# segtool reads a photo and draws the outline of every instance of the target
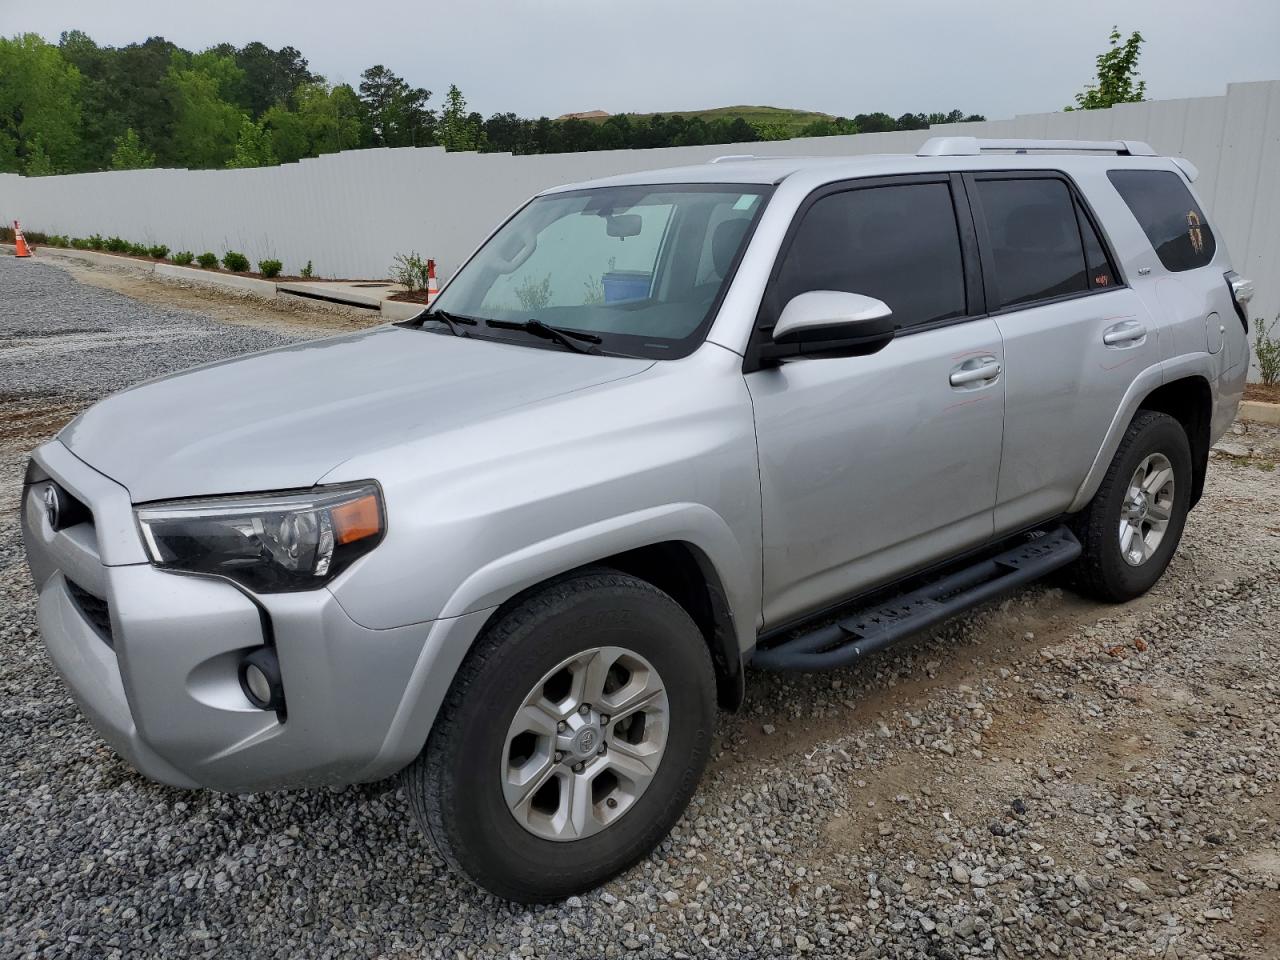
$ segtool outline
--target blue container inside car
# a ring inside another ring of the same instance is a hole
[[[602,276],[605,303],[615,303],[646,299],[649,295],[652,282],[652,274],[639,271],[610,271]]]

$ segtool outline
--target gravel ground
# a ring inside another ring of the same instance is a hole
[[[1273,640],[1280,611],[1280,441],[1275,430],[1240,424],[1211,464],[1207,489],[1170,571],[1150,595],[1124,607],[1099,607],[1049,584],[1020,593],[852,669],[813,677],[750,673],[748,706],[722,722],[714,762],[686,818],[653,856],[607,887],[551,908],[524,909],[498,902],[453,877],[414,828],[399,791],[368,787],[239,797],[168,789],[142,780],[112,754],[80,715],[40,648],[14,510],[23,454],[92,397],[170,369],[280,342],[282,338],[162,309],[78,283],[54,267],[0,260],[0,484],[0,719],[0,957],[246,956],[259,957],[1129,957],[1196,958],[1280,956],[1280,658]]]

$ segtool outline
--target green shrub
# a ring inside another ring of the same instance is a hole
[[[1272,331],[1280,320],[1280,315],[1268,325],[1260,316],[1255,318],[1255,333],[1254,350],[1262,383],[1268,385],[1280,384],[1280,337],[1272,336]]]
[[[148,251],[150,256],[157,259],[164,259],[169,254],[169,249],[167,245],[157,244],[149,247]]]
[[[107,251],[112,252],[123,253],[128,251],[130,244],[122,238],[115,236],[110,236],[104,242],[104,246]]]
[[[196,259],[201,267],[208,269],[216,268],[218,261],[218,257],[213,252],[206,252],[199,255]]]
[[[67,236],[61,235],[50,235],[48,239],[48,245],[59,248],[66,248],[70,246],[70,242]]]
[[[222,264],[228,270],[234,272],[248,271],[250,263],[247,257],[241,253],[234,251],[227,251],[222,258]]]
[[[300,275],[305,278],[310,278],[313,274],[312,260],[308,260],[305,265],[300,271]]]
[[[280,274],[283,265],[281,261],[277,259],[265,259],[258,262],[258,268],[264,277],[271,278],[278,276]]]
[[[144,257],[149,255],[149,247],[143,244],[135,243],[128,243],[128,253],[134,256]]]
[[[24,236],[27,241],[32,244],[47,245],[51,243],[48,235],[41,231],[23,230]]]
[[[407,254],[401,254],[396,256],[390,269],[391,277],[394,281],[406,287],[410,290],[418,290],[427,288],[428,279],[427,275],[428,267],[427,263],[415,250]]]
[[[89,248],[95,250],[100,250],[104,249],[105,243],[104,239],[99,235],[95,233],[88,238],[86,242]]]
[[[173,262],[180,265],[188,265],[192,263],[195,258],[193,253],[188,251],[175,252],[172,258]]]
[[[88,249],[90,242],[87,238],[74,237],[70,239],[70,244],[72,248],[81,250]]]

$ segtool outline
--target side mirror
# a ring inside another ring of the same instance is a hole
[[[837,291],[811,291],[797,295],[787,303],[772,332],[774,348],[769,351],[774,357],[793,356],[851,356],[872,354],[884,348],[894,337],[896,330],[891,309],[883,301],[863,295]]]

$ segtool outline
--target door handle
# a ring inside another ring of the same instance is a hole
[[[1138,321],[1126,321],[1107,328],[1103,335],[1103,343],[1107,346],[1117,346],[1142,340],[1147,336],[1147,328]]]
[[[984,357],[974,361],[968,361],[950,374],[949,381],[952,386],[959,387],[994,380],[1002,372],[1002,365],[993,357]]]

